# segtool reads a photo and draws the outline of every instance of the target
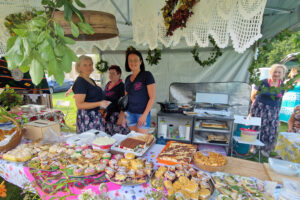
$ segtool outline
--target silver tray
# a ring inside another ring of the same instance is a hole
[[[115,134],[112,138],[116,139],[119,142],[114,143],[111,148],[111,153],[115,154],[122,153],[120,154],[129,153],[134,153],[136,157],[141,157],[146,154],[146,152],[156,143],[156,139],[155,136],[151,144],[147,147],[142,150],[143,151],[138,152],[127,150],[122,149],[118,147],[121,142],[125,139],[132,136],[137,135],[143,135],[140,133],[131,132],[127,135]]]

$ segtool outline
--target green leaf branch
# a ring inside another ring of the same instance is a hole
[[[53,20],[54,12],[58,9],[64,7],[64,18],[70,22],[73,37],[78,38],[80,29],[84,34],[94,34],[93,28],[87,23],[85,21],[83,14],[73,5],[73,1],[67,0],[42,0],[42,4],[46,9],[43,11],[35,11],[9,15],[6,19],[5,25],[11,33],[11,37],[7,40],[7,51],[5,56],[10,70],[18,68],[23,72],[29,72],[33,82],[36,86],[40,83],[45,73],[49,76],[54,76],[58,83],[62,84],[64,79],[64,73],[69,73],[72,68],[72,62],[76,62],[78,58],[75,53],[68,45],[76,44],[72,38],[64,36],[64,30],[58,23]],[[75,13],[80,18],[80,22],[76,24],[70,20]],[[76,0],[75,3],[80,7],[84,8],[85,6],[80,0]]]

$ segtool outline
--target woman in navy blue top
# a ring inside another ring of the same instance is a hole
[[[262,150],[263,155],[268,157],[270,152],[274,149],[276,143],[278,132],[277,134],[279,122],[280,99],[281,99],[284,92],[276,93],[266,92],[262,91],[262,88],[280,87],[282,84],[282,80],[284,76],[287,68],[283,65],[277,64],[271,65],[270,76],[268,79],[263,79],[261,85],[255,87],[251,95],[251,99],[253,103],[251,109],[251,117],[261,117],[261,126],[260,128],[261,140],[264,144],[263,151]],[[260,127],[253,127],[253,129],[257,129]],[[260,91],[260,93],[257,92]]]
[[[125,93],[128,94],[129,99],[127,114],[127,121],[129,129],[141,133],[148,133],[151,124],[151,120],[150,111],[155,101],[155,81],[153,76],[150,71],[145,71],[145,67],[142,56],[140,52],[136,50],[129,50],[126,54],[126,61],[125,63],[126,71],[133,73],[127,77],[125,81]]]
[[[116,65],[113,65],[109,67],[109,78],[110,80],[105,87],[104,93],[105,97],[105,100],[112,102],[107,108],[106,110],[106,114],[105,118],[106,122],[106,133],[113,135],[117,133],[125,135],[129,133],[129,130],[126,124],[126,122],[122,124],[122,119],[120,116],[120,110],[118,107],[118,100],[122,97],[123,97],[125,93],[124,84],[122,81],[121,77],[122,71],[120,67]]]
[[[84,55],[79,57],[78,61],[75,66],[76,70],[79,74],[72,88],[75,95],[74,96],[77,108],[78,109],[77,114],[77,133],[81,133],[87,131],[91,129],[95,129],[105,131],[105,127],[103,122],[102,117],[99,112],[100,107],[105,108],[111,103],[108,101],[104,100],[103,92],[101,88],[97,86],[94,80],[90,78],[91,73],[94,71],[92,58]]]

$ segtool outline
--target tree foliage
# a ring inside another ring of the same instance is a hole
[[[296,32],[293,32],[289,30],[283,30],[278,34],[274,37],[270,39],[258,42],[259,46],[257,53],[258,53],[256,61],[255,58],[249,68],[250,76],[250,83],[257,85],[261,84],[259,77],[260,75],[259,68],[265,67],[269,67],[273,64],[278,63],[289,54],[293,53],[300,52],[300,31]],[[264,88],[262,92],[269,92],[275,95],[280,93],[283,90],[293,89],[295,85],[295,80],[300,78],[300,73],[297,76],[291,79],[283,85],[279,87]],[[300,60],[300,54],[296,57]]]

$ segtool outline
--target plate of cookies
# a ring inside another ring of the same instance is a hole
[[[116,155],[115,158],[109,161],[109,166],[105,169],[106,175],[105,175],[107,179],[114,183],[121,185],[128,186],[137,185],[145,183],[149,180],[152,175],[153,171],[153,163],[148,161],[144,158],[135,158],[135,154],[131,153],[125,153],[125,155],[119,154]]]
[[[193,161],[196,166],[201,169],[210,172],[223,171],[227,162],[226,156],[224,156],[218,153],[213,152],[209,152],[207,157],[202,152],[196,152],[193,158]]]
[[[177,164],[179,165],[167,166],[160,166],[156,171],[151,179],[151,183],[152,187],[160,191],[166,191],[164,195],[168,198],[185,199],[206,199],[210,198],[213,194],[215,189],[213,184],[209,176],[205,172],[195,169],[192,165],[188,164]]]

